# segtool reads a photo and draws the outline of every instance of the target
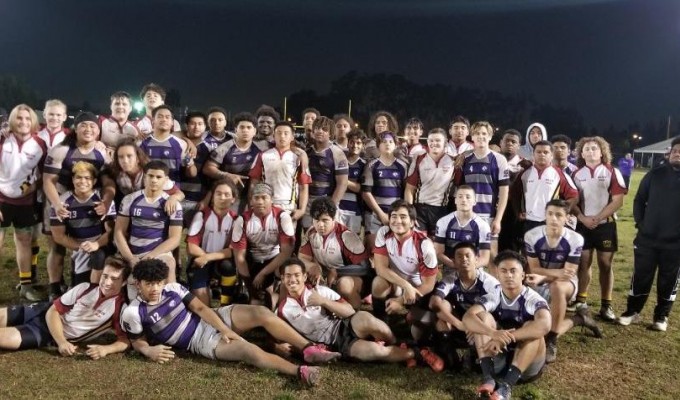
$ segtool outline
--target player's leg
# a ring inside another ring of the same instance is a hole
[[[16,259],[19,270],[21,289],[21,296],[30,301],[40,301],[42,296],[32,287],[31,277],[31,248],[32,226],[22,227],[15,225],[14,238],[16,249]]]
[[[380,361],[387,362],[400,362],[415,358],[415,353],[413,349],[394,345],[387,346],[373,341],[358,339],[351,345],[349,353],[350,357],[366,362]]]
[[[478,387],[477,392],[480,396],[488,396],[493,392],[495,387],[494,370],[494,363],[493,359],[495,355],[485,349],[486,345],[490,340],[490,337],[482,334],[474,334],[474,342],[479,358],[482,375],[482,384]],[[488,326],[496,329],[496,322],[491,314],[485,312],[481,314],[482,322]]]
[[[62,293],[64,282],[63,271],[66,248],[54,242],[51,233],[44,236],[47,238],[49,250],[46,261],[48,276],[50,297],[59,297]]]
[[[231,328],[237,333],[241,334],[258,327],[262,327],[273,337],[278,341],[288,343],[303,353],[305,361],[310,362],[325,362],[340,358],[340,353],[329,352],[314,344],[302,336],[289,325],[264,306],[242,305],[233,305],[231,308]]]
[[[298,366],[276,355],[266,352],[257,346],[247,341],[233,340],[228,343],[220,340],[215,350],[215,355],[217,359],[225,361],[242,361],[246,363],[262,369],[273,369],[284,374],[294,376],[298,375]]]
[[[614,252],[597,250],[597,260],[599,271],[599,280],[601,292],[601,300],[600,317],[607,321],[615,321],[615,315],[611,307],[614,280],[612,264],[613,264]]]
[[[572,298],[573,294],[576,289],[571,281],[555,281],[550,284],[550,307],[552,322],[550,332],[558,336],[563,334],[573,327],[573,320],[566,318],[566,310],[568,301]]]
[[[593,253],[594,249],[585,249],[584,247],[579,265],[577,274],[578,280],[578,286],[576,302],[586,304],[588,295],[588,290],[592,276],[592,272],[591,268]]]
[[[216,265],[219,278],[220,296],[220,306],[223,306],[231,304],[236,294],[237,285],[237,276],[235,264],[230,260],[222,260]]]
[[[344,276],[339,278],[336,284],[336,288],[337,292],[351,304],[354,309],[358,309],[361,305],[362,300],[360,295],[362,287],[362,281],[361,277],[355,276]]]
[[[371,291],[373,302],[373,313],[377,319],[385,320],[387,315],[386,310],[386,303],[387,299],[392,291],[392,285],[385,279],[377,275],[372,282],[372,291]]]
[[[187,265],[187,275],[190,292],[202,302],[208,306],[210,306],[210,292],[209,288],[210,274],[210,268],[212,268],[213,263],[211,262],[207,263],[201,268],[196,267],[193,263],[193,259],[189,258]]]
[[[522,378],[527,379],[536,379],[539,375],[545,363],[545,353],[546,349],[544,340],[540,338],[538,339],[530,340],[519,342],[515,350],[511,366],[510,366],[502,379],[496,388],[494,395],[498,398],[511,398],[512,387]]]
[[[22,340],[20,331],[15,327],[2,327],[0,330],[0,349],[9,350],[18,350],[21,344]]]
[[[396,344],[396,338],[395,336],[387,324],[365,311],[359,311],[351,317],[351,326],[357,337],[361,339],[374,338],[375,340],[383,342],[388,345]]]
[[[677,283],[680,276],[680,251],[674,250],[662,250],[659,255],[659,271],[657,281],[657,304],[654,310],[654,322],[653,329],[660,330],[665,330],[667,326],[667,318],[670,313],[677,294],[678,287]],[[663,327],[664,329],[657,329],[657,327]]]

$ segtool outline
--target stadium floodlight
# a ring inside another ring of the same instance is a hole
[[[134,102],[134,109],[135,109],[137,113],[141,113],[144,109],[144,105],[143,102],[139,101],[135,101],[137,102]]]

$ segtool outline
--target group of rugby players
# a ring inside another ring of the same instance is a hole
[[[627,190],[621,173],[613,166],[609,144],[600,137],[583,137],[575,144],[576,159],[570,160],[572,140],[563,134],[549,138],[541,123],[530,124],[522,147],[522,135],[512,128],[504,132],[498,145],[489,145],[495,131],[490,123],[455,117],[447,130],[438,127],[425,132],[421,120],[410,118],[401,132],[395,116],[382,110],[372,116],[365,134],[347,114],[325,117],[313,108],[303,111],[304,137],[297,141],[295,127],[269,106],[232,116],[233,132],[227,131],[227,111],[218,107],[186,114],[183,131],[165,101],[162,87],[149,83],[141,92],[147,115],[135,121],[130,120],[131,96],[123,91],[112,94],[109,118],[82,111],[75,118],[72,133],[63,130],[67,109],[60,100],[48,100],[43,111],[45,126],[41,130],[35,112],[25,104],[14,107],[0,141],[0,217],[2,228],[13,226],[21,296],[30,301],[42,301],[42,293],[35,288],[39,232],[46,235],[50,247],[47,262],[50,301],[0,308],[0,348],[15,350],[55,344],[63,356],[75,354],[78,343],[113,328],[117,339],[110,345],[89,344],[86,354],[96,359],[131,347],[160,364],[175,357],[174,348],[221,360],[237,360],[296,376],[311,386],[319,380],[318,367],[290,363],[295,352],[309,365],[339,358],[427,365],[437,372],[471,365],[482,369],[481,397],[509,399],[513,384],[538,378],[545,364],[556,361],[557,338],[575,326],[585,326],[596,338],[602,335],[587,306],[593,254],[597,254],[601,292],[599,316],[603,321],[617,321],[611,305],[613,284],[612,259],[617,247],[616,216]],[[239,335],[260,326],[274,339],[270,354]],[[64,257],[70,251],[71,285],[64,283]],[[406,326],[411,334],[398,340],[392,329]],[[182,264],[179,250],[186,228],[186,262]]]

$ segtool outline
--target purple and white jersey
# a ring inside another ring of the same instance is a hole
[[[250,144],[245,148],[240,148],[233,140],[229,140],[211,151],[209,159],[218,165],[220,171],[247,177],[252,166],[255,161],[258,154],[268,148],[259,148],[254,142]]]
[[[564,228],[561,236],[555,247],[550,246],[546,233],[546,226],[538,226],[528,231],[524,237],[525,249],[527,257],[538,258],[541,268],[550,269],[563,269],[566,262],[579,265],[584,243],[584,239],[580,234],[570,229]]]
[[[181,182],[181,175],[182,163],[187,154],[187,142],[170,135],[163,140],[157,140],[154,136],[150,136],[143,140],[139,147],[148,155],[150,160],[157,160],[161,161],[167,165],[169,169],[169,175],[170,179],[176,182]]]
[[[387,213],[391,205],[395,200],[403,198],[404,187],[408,168],[406,162],[396,159],[389,165],[384,164],[380,158],[369,161],[365,168],[361,188],[363,192],[371,192],[382,211]]]
[[[339,204],[338,209],[352,212],[356,215],[362,215],[363,209],[360,194],[353,192],[348,189],[343,196]],[[366,161],[361,158],[357,158],[353,163],[348,163],[348,180],[351,182],[359,183],[362,178],[364,169],[366,165]]]
[[[500,285],[498,285],[490,292],[483,296],[477,301],[487,312],[491,313],[494,318],[503,329],[519,328],[525,323],[533,320],[536,312],[542,309],[550,311],[548,304],[544,298],[532,289],[528,287],[524,287],[519,295],[514,299],[510,299],[505,296]]]
[[[315,198],[325,196],[331,196],[335,190],[336,186],[336,175],[348,175],[348,161],[342,149],[332,144],[331,146],[318,152],[311,146],[307,152],[309,160],[309,171],[312,178],[312,182],[309,187],[310,204],[311,198]]]
[[[172,215],[168,215],[165,211],[165,204],[170,196],[165,192],[149,203],[142,189],[124,197],[119,210],[119,215],[130,218],[128,244],[133,255],[147,254],[168,238],[168,230],[170,226],[182,226],[183,222],[183,212],[179,203],[176,210]]]
[[[510,172],[508,168],[507,161],[504,156],[493,151],[489,151],[485,156],[478,158],[474,152],[465,157],[462,167],[463,179],[464,183],[470,186],[475,190],[477,203],[472,210],[481,217],[488,220],[495,217],[496,211],[496,204],[498,200],[499,187],[509,185]]]
[[[158,305],[150,305],[138,297],[129,304],[123,311],[121,320],[123,328],[130,338],[134,339],[144,336],[152,344],[164,344],[179,349],[188,350],[193,336],[202,318],[187,309],[186,305],[193,299],[193,295],[185,288],[177,283],[169,283],[163,288]]]
[[[499,285],[499,281],[491,275],[480,269],[476,269],[476,279],[474,283],[468,287],[463,284],[456,270],[444,276],[437,284],[434,289],[433,294],[443,299],[447,299],[454,308],[453,311],[458,318],[462,318],[463,314],[474,304],[478,302],[480,298],[493,291],[496,286]]]
[[[453,212],[437,220],[434,241],[440,244],[444,244],[444,254],[451,259],[454,255],[454,249],[456,245],[462,242],[472,243],[478,250],[490,250],[491,233],[489,224],[479,216],[475,215],[463,225],[458,218],[458,212]],[[445,274],[449,269],[445,268]]]
[[[68,191],[60,196],[61,203],[65,205],[70,214],[69,217],[60,221],[57,217],[54,207],[50,207],[50,226],[65,226],[67,236],[68,236],[79,242],[90,241],[98,239],[105,232],[104,223],[95,210],[95,206],[102,201],[99,190],[95,190],[87,200],[83,201],[78,200],[72,192]],[[116,216],[116,210],[113,201],[104,219],[113,220]]]
[[[44,172],[51,174],[58,175],[57,190],[60,194],[66,192],[67,188],[72,186],[72,170],[73,166],[76,162],[83,161],[87,162],[95,166],[98,171],[102,171],[104,165],[108,162],[106,153],[101,151],[94,147],[90,150],[85,152],[76,146],[69,146],[61,144],[52,148],[49,152],[44,164]]]

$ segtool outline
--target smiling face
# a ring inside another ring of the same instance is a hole
[[[88,195],[92,193],[96,181],[90,172],[84,171],[77,172],[73,175],[72,180],[74,187],[75,194],[80,195]]]
[[[19,135],[28,135],[31,133],[33,122],[31,115],[29,111],[24,109],[20,109],[16,114],[14,121],[10,121],[14,132]]]
[[[112,100],[110,106],[111,112],[111,116],[118,121],[127,121],[132,109],[132,106],[129,98],[125,97],[117,97]]]
[[[407,209],[403,207],[397,209],[392,211],[389,216],[389,228],[395,235],[399,236],[403,236],[408,234],[413,229],[415,222],[411,218]]]
[[[409,145],[413,145],[418,144],[423,133],[422,125],[417,124],[410,124],[405,127],[405,133]],[[429,141],[429,135],[428,137],[428,143]]]
[[[65,108],[62,106],[50,106],[43,111],[43,115],[45,119],[48,129],[52,131],[60,130],[63,126],[63,124],[66,120],[67,116]]]
[[[304,272],[302,267],[296,264],[292,264],[294,265],[289,265],[284,268],[282,279],[285,286],[289,294],[293,297],[300,297],[304,291],[307,278],[306,272]]]
[[[427,138],[427,143],[430,154],[437,156],[443,154],[445,150],[446,143],[446,139],[445,135],[441,134],[436,134],[430,133]]]
[[[476,149],[487,149],[491,138],[492,134],[486,126],[478,126],[472,133],[472,138],[474,145]]]
[[[94,122],[90,121],[84,121],[77,124],[76,131],[77,139],[80,144],[92,143],[98,139],[100,132],[98,124]]]
[[[123,273],[123,269],[117,269],[108,265],[106,265],[102,271],[100,278],[99,285],[100,290],[102,294],[105,298],[109,298],[114,296],[120,293],[122,288],[124,284]]]
[[[348,140],[348,154],[351,156],[359,156],[363,150],[364,148],[364,144],[362,140],[355,138]]]

